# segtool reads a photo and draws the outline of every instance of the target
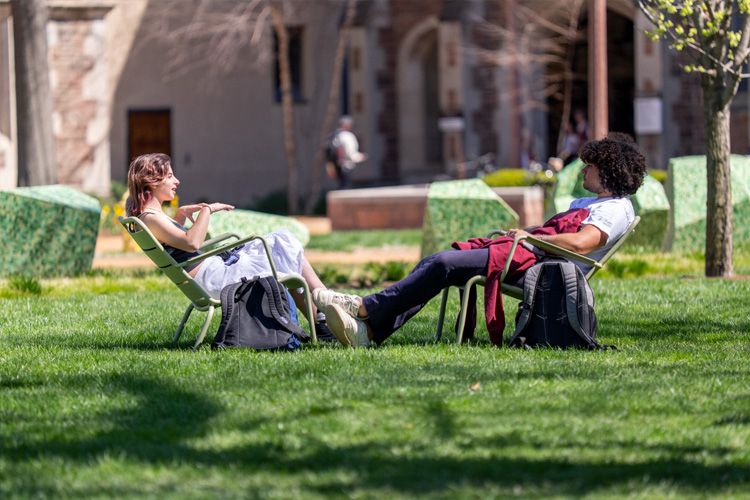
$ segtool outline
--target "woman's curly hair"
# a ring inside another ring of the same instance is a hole
[[[626,134],[614,132],[602,140],[589,142],[584,145],[579,155],[583,162],[592,164],[598,168],[600,180],[603,187],[612,192],[613,197],[621,197],[634,194],[642,184],[646,170],[646,162],[645,157],[635,144],[631,137]]]

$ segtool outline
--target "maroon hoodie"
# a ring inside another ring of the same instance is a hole
[[[500,277],[506,263],[514,239],[508,236],[502,236],[493,240],[488,238],[473,238],[466,242],[454,242],[451,247],[461,250],[489,248],[489,255],[488,274],[485,287],[485,313],[487,326],[491,342],[496,345],[501,346],[505,324],[505,318],[503,308]],[[573,209],[556,215],[550,219],[542,226],[530,232],[533,235],[572,233],[578,232],[581,228],[581,224],[589,216],[589,210],[585,208]],[[519,244],[514,253],[505,282],[514,283],[522,277],[526,270],[537,262],[539,256]],[[472,338],[476,323],[476,293],[472,289],[470,297],[464,334],[464,338]]]

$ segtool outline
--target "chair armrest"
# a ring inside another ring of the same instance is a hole
[[[275,279],[278,279],[276,268],[271,256],[270,250],[266,241],[263,237],[255,235],[251,235],[218,247],[178,264],[177,267],[183,268],[184,267],[201,261],[218,254],[226,250],[229,250],[247,242],[257,239],[262,242],[266,253],[272,273]]]
[[[210,247],[218,243],[231,238],[240,239],[239,235],[232,233],[224,233],[222,234],[204,241],[200,248],[200,250]]]
[[[487,236],[487,238],[493,239],[498,236],[505,236],[507,233],[507,231],[500,229],[497,229],[490,231]]]
[[[530,235],[520,235],[515,238],[499,281],[503,282],[509,270],[510,265],[516,249],[519,243],[526,245],[532,245],[547,252],[556,254],[572,260],[587,264],[597,269],[602,267],[601,263],[585,256],[563,248],[542,240]]]

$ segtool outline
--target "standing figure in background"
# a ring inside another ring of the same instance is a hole
[[[563,140],[562,149],[558,155],[558,157],[562,159],[566,166],[578,158],[578,150],[583,143],[581,140],[580,136],[576,131],[576,126],[574,122],[571,121],[567,123],[566,132]]]
[[[366,159],[366,155],[359,151],[359,144],[355,135],[352,131],[353,125],[353,120],[349,115],[344,115],[339,120],[339,126],[333,134],[328,147],[328,160],[327,169],[331,177],[338,179],[339,189],[346,189],[351,187],[350,173],[355,168],[356,164],[362,162]]]
[[[578,108],[574,112],[573,118],[575,123],[575,131],[579,138],[579,142],[581,145],[586,143],[589,139],[588,134],[588,124],[585,113],[582,109]]]

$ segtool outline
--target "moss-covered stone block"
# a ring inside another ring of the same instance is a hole
[[[655,250],[661,249],[667,231],[670,207],[664,186],[654,177],[650,175],[645,175],[643,184],[635,195],[629,196],[634,207],[635,214],[640,216],[641,220],[634,233],[627,241],[626,245],[632,247],[642,247],[646,249]]]
[[[467,180],[434,182],[430,185],[424,219],[421,251],[422,257],[448,249],[453,241],[465,241],[474,237],[485,237],[490,231],[500,228],[504,230],[518,225],[518,214],[500,198],[481,179],[471,179]]]
[[[17,274],[38,277],[68,275],[90,270],[93,262],[101,214],[101,207],[97,199],[62,184],[48,186],[24,187],[0,192],[0,241],[2,241],[3,255],[0,261],[0,276],[5,277]]]
[[[545,221],[557,214],[568,210],[571,202],[578,198],[591,197],[596,195],[583,188],[583,179],[581,172],[585,165],[580,159],[576,159],[556,174],[556,181],[551,195],[546,204],[545,211]]]
[[[666,251],[705,251],[707,187],[706,160],[705,156],[688,156],[671,159],[669,163],[666,190],[672,209],[670,213],[668,228],[663,247]],[[740,155],[731,155],[730,160],[733,213],[733,237],[735,244],[744,244],[750,240],[750,158]]]
[[[228,232],[235,233],[242,237],[252,235],[263,235],[279,229],[285,228],[291,231],[300,241],[304,247],[309,242],[310,236],[308,228],[301,222],[293,218],[253,211],[236,209],[235,210],[215,212],[209,220],[209,235],[213,237]]]

